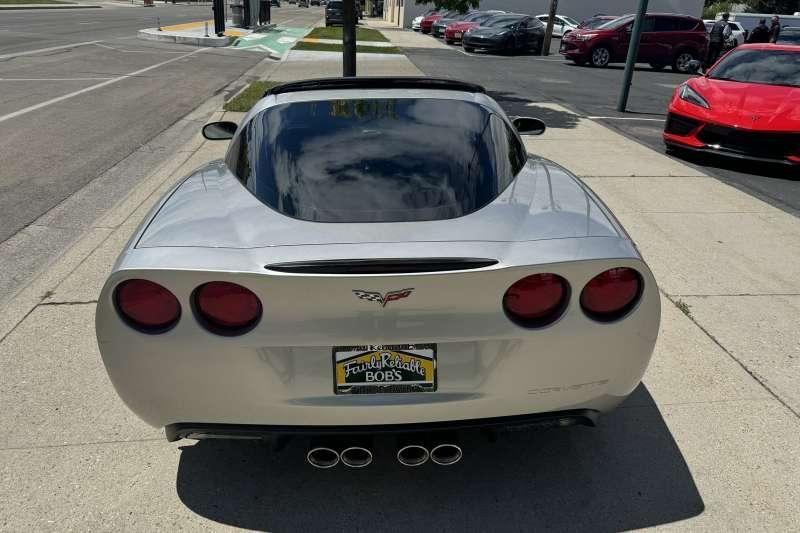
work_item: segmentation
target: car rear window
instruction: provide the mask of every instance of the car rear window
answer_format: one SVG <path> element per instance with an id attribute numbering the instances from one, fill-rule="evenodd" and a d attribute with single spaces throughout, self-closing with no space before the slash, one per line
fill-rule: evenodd
<path id="1" fill-rule="evenodd" d="M 231 144 L 226 163 L 247 188 L 266 205 L 290 217 L 315 222 L 392 222 L 449 219 L 469 214 L 492 202 L 511 182 L 527 161 L 527 156 L 518 136 L 503 119 L 484 106 L 472 102 L 444 99 L 403 98 L 399 99 L 355 99 L 290 103 L 268 108 L 253 118 Z"/>

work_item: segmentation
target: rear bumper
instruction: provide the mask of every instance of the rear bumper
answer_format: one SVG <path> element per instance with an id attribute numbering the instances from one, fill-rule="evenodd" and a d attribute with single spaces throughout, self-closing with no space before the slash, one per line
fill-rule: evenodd
<path id="1" fill-rule="evenodd" d="M 196 439 L 220 438 L 237 439 L 262 439 L 279 436 L 317 436 L 399 434 L 481 429 L 489 429 L 507 431 L 571 426 L 576 425 L 595 426 L 599 415 L 596 410 L 582 409 L 516 416 L 429 423 L 334 426 L 291 426 L 195 423 L 179 423 L 166 425 L 165 431 L 167 440 L 171 442 L 185 438 Z"/>

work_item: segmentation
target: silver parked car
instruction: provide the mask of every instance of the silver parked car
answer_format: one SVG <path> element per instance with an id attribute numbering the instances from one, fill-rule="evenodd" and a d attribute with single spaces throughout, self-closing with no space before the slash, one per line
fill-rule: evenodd
<path id="1" fill-rule="evenodd" d="M 615 407 L 637 387 L 649 362 L 659 328 L 660 306 L 656 282 L 633 242 L 603 203 L 561 165 L 527 154 L 520 134 L 542 134 L 545 125 L 536 118 L 510 118 L 480 86 L 455 81 L 420 78 L 345 78 L 294 82 L 270 89 L 240 123 L 212 123 L 203 128 L 207 139 L 231 139 L 226 158 L 198 169 L 167 193 L 140 225 L 117 261 L 99 297 L 96 316 L 97 340 L 109 375 L 123 401 L 148 424 L 166 428 L 167 439 L 220 437 L 253 438 L 300 434 L 312 437 L 307 459 L 314 466 L 366 466 L 372 459 L 372 434 L 399 432 L 397 458 L 404 465 L 452 464 L 462 457 L 458 433 L 475 428 L 593 425 L 598 415 Z"/>

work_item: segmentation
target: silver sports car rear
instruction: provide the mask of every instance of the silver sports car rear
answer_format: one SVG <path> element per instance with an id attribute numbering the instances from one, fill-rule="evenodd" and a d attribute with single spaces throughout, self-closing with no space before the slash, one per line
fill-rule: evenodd
<path id="1" fill-rule="evenodd" d="M 226 159 L 203 166 L 171 190 L 143 222 L 122 253 L 101 293 L 96 316 L 97 339 L 107 370 L 120 396 L 146 423 L 167 428 L 167 437 L 260 436 L 285 433 L 362 433 L 495 425 L 593 423 L 597 414 L 613 408 L 636 388 L 648 364 L 659 328 L 659 296 L 655 280 L 629 237 L 600 200 L 562 166 L 526 154 L 514 124 L 481 88 L 464 83 L 419 79 L 353 79 L 303 82 L 275 88 L 252 109 L 235 132 Z M 235 128 L 224 124 L 211 126 L 210 135 Z"/>

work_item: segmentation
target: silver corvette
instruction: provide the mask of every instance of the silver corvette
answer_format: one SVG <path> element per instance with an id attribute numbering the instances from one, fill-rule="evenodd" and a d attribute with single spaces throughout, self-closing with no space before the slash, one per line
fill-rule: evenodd
<path id="1" fill-rule="evenodd" d="M 240 123 L 212 123 L 203 128 L 207 139 L 231 139 L 226 158 L 200 168 L 168 193 L 144 220 L 120 256 L 100 295 L 96 316 L 97 339 L 108 374 L 124 402 L 147 423 L 166 428 L 167 438 L 270 438 L 297 434 L 309 438 L 308 462 L 316 466 L 365 466 L 372 461 L 371 435 L 398 433 L 397 459 L 405 465 L 451 464 L 463 457 L 457 435 L 473 429 L 593 425 L 598 415 L 615 407 L 637 387 L 645 371 L 659 330 L 660 306 L 656 282 L 633 242 L 603 203 L 575 177 L 557 164 L 526 154 L 520 135 L 543 133 L 545 124 L 535 118 L 510 119 L 479 85 L 426 78 L 350 78 L 289 83 L 269 90 Z"/>

